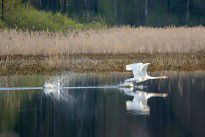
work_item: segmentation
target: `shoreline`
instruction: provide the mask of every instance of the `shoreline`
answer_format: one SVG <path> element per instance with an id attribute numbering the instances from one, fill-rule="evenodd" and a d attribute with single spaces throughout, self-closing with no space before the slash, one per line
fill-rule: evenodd
<path id="1" fill-rule="evenodd" d="M 71 54 L 65 55 L 67 54 L 61 55 L 29 55 L 28 56 L 18 55 L 8 56 L 4 55 L 0 56 L 0 75 L 26 74 L 56 74 L 64 71 L 81 72 L 126 72 L 125 65 L 137 62 L 151 63 L 148 69 L 149 72 L 166 70 L 167 71 L 188 71 L 205 70 L 205 52 L 201 51 L 202 52 L 186 53 L 152 53 L 154 54 L 146 53 L 120 54 Z"/>

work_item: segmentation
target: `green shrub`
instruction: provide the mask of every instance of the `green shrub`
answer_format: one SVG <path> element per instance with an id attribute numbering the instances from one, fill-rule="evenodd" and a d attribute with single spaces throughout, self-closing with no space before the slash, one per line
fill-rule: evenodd
<path id="1" fill-rule="evenodd" d="M 98 29 L 105 28 L 107 26 L 107 22 L 105 18 L 101 16 L 97 15 L 92 12 L 88 11 L 84 11 L 82 12 L 78 15 L 79 16 L 73 15 L 72 18 L 73 18 L 78 22 L 83 23 L 84 25 L 84 29 Z"/>
<path id="2" fill-rule="evenodd" d="M 35 9 L 31 7 L 18 7 L 14 14 L 7 17 L 6 18 L 6 22 L 9 27 L 22 29 L 26 29 L 36 31 L 46 30 L 51 31 L 66 31 L 74 29 L 82 29 L 83 27 L 83 25 L 79 23 L 78 23 L 71 19 L 65 16 L 58 13 L 53 14 L 49 12 L 40 11 Z"/>
<path id="3" fill-rule="evenodd" d="M 0 29 L 2 29 L 6 28 L 6 24 L 0 19 Z"/>

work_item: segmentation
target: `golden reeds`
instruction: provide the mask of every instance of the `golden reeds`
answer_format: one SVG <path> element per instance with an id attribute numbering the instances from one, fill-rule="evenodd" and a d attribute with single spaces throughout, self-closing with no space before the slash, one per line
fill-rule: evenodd
<path id="1" fill-rule="evenodd" d="M 28 74 L 39 73 L 48 74 L 66 70 L 81 72 L 91 71 L 100 72 L 121 71 L 125 71 L 124 65 L 135 62 L 149 62 L 152 64 L 148 71 L 163 70 L 205 70 L 205 27 L 183 27 L 177 28 L 173 27 L 167 28 L 147 28 L 139 27 L 139 28 L 123 27 L 119 28 L 110 28 L 99 30 L 91 30 L 76 32 L 71 32 L 66 34 L 60 33 L 38 32 L 27 32 L 12 30 L 4 30 L 0 31 L 0 75 L 15 74 Z"/>
<path id="2" fill-rule="evenodd" d="M 106 54 L 110 53 L 115 54 L 140 53 L 153 53 L 157 52 L 162 53 L 187 53 L 205 50 L 205 27 L 183 27 L 175 28 L 177 27 L 161 28 L 148 28 L 140 27 L 136 28 L 128 27 L 120 27 L 118 28 L 110 28 L 99 30 L 91 30 L 76 32 L 72 32 L 65 34 L 61 33 L 57 33 L 53 34 L 48 32 L 27 32 L 12 30 L 4 30 L 0 31 L 0 55 L 42 55 L 65 54 L 74 54 L 79 53 L 90 54 Z"/>

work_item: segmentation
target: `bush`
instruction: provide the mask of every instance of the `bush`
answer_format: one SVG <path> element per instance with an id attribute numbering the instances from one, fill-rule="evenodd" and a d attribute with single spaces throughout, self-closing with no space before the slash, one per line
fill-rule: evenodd
<path id="1" fill-rule="evenodd" d="M 73 15 L 72 18 L 74 18 L 76 21 L 84 24 L 84 29 L 99 29 L 107 27 L 107 22 L 105 18 L 92 12 L 88 11 L 83 11 L 78 15 Z"/>
<path id="2" fill-rule="evenodd" d="M 6 28 L 6 24 L 0 19 L 0 29 Z"/>
<path id="3" fill-rule="evenodd" d="M 6 17 L 6 22 L 9 27 L 23 29 L 31 30 L 36 31 L 46 30 L 51 31 L 66 31 L 76 29 L 82 29 L 83 27 L 83 25 L 65 16 L 58 13 L 53 14 L 49 12 L 39 11 L 31 7 L 18 7 L 14 14 L 10 16 Z"/>

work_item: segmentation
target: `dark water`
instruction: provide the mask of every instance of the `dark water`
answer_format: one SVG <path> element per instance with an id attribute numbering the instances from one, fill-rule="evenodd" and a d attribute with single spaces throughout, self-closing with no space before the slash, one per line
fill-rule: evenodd
<path id="1" fill-rule="evenodd" d="M 205 83 L 205 72 L 164 72 L 169 78 L 165 80 L 152 80 L 144 83 L 144 89 L 137 88 L 137 89 L 126 89 L 111 88 L 89 89 L 61 89 L 61 94 L 56 94 L 53 89 L 51 91 L 55 93 L 49 93 L 45 90 L 11 91 L 0 91 L 0 137 L 88 137 L 205 137 L 205 93 L 204 89 Z M 74 76 L 68 75 L 63 78 L 66 86 L 103 86 L 116 85 L 131 75 L 116 73 L 108 74 L 81 74 Z M 43 85 L 45 81 L 53 81 L 60 79 L 59 77 L 55 77 L 50 80 L 49 76 L 5 76 L 0 78 L 0 87 L 33 86 L 39 86 Z M 151 97 L 145 101 L 143 98 L 138 98 L 151 93 L 166 93 L 167 97 Z M 130 108 L 127 103 L 132 101 L 137 98 L 144 106 L 140 106 L 136 103 Z M 155 73 L 155 75 L 162 75 L 162 73 Z M 146 111 L 148 113 L 142 113 Z"/>

